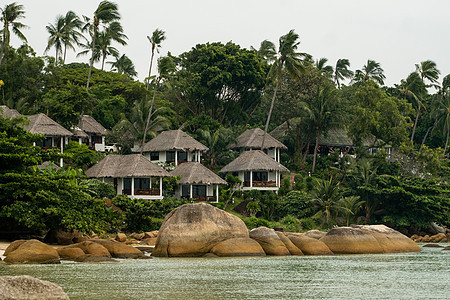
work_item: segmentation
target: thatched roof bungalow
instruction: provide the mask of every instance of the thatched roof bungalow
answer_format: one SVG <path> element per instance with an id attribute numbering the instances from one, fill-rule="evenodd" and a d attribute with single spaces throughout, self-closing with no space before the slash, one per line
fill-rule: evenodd
<path id="1" fill-rule="evenodd" d="M 74 134 L 73 139 L 77 141 L 81 144 L 83 143 L 87 145 L 91 149 L 96 151 L 105 152 L 105 137 L 107 133 L 106 129 L 90 115 L 83 115 L 81 118 L 78 126 L 73 128 Z"/>
<path id="2" fill-rule="evenodd" d="M 88 178 L 97 178 L 105 182 L 113 184 L 118 195 L 128 195 L 132 198 L 155 199 L 162 199 L 162 177 L 171 177 L 172 175 L 160 167 L 154 164 L 140 154 L 134 154 L 130 155 L 109 155 L 85 172 Z"/>
<path id="3" fill-rule="evenodd" d="M 20 117 L 21 115 L 18 111 L 14 109 L 10 109 L 10 108 L 4 105 L 1 105 L 0 108 L 0 114 L 1 114 L 3 118 L 11 119 L 16 117 Z"/>
<path id="4" fill-rule="evenodd" d="M 162 132 L 156 137 L 145 144 L 143 148 L 143 155 L 151 161 L 155 163 L 159 162 L 170 163 L 174 163 L 176 166 L 183 162 L 195 161 L 200 162 L 202 152 L 205 152 L 209 150 L 206 146 L 196 140 L 181 130 L 171 130 Z"/>
<path id="5" fill-rule="evenodd" d="M 264 149 L 261 149 L 264 132 L 261 128 L 256 128 L 247 130 L 238 137 L 235 143 L 231 143 L 228 147 L 230 149 L 234 149 L 239 150 L 241 154 L 243 151 L 254 150 L 262 150 L 268 155 L 280 163 L 280 149 L 288 149 L 285 145 L 267 133 L 265 138 L 264 145 Z"/>
<path id="6" fill-rule="evenodd" d="M 225 185 L 228 183 L 213 172 L 198 162 L 185 162 L 185 163 L 178 165 L 170 174 L 174 176 L 179 176 L 180 178 L 175 194 L 177 198 L 183 198 L 194 199 L 198 201 L 211 201 L 218 202 L 218 197 L 219 193 L 218 189 L 219 185 Z"/>
<path id="7" fill-rule="evenodd" d="M 220 173 L 231 173 L 239 177 L 243 183 L 240 189 L 245 190 L 259 189 L 260 190 L 271 190 L 278 191 L 279 187 L 280 187 L 281 173 L 285 172 L 289 172 L 289 170 L 278 162 L 273 159 L 260 150 L 252 150 L 250 151 L 245 151 L 238 157 L 220 170 Z"/>

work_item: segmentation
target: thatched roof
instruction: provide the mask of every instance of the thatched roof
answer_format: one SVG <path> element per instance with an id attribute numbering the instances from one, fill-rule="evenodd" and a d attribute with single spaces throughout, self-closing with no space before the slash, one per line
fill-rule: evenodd
<path id="1" fill-rule="evenodd" d="M 240 148 L 244 148 L 261 149 L 262 141 L 264 133 L 263 129 L 257 128 L 247 130 L 243 133 L 237 138 L 237 142 L 232 144 L 228 145 L 228 148 L 233 149 Z M 270 134 L 266 134 L 266 137 L 264 143 L 264 148 L 275 148 L 288 149 L 285 145 L 274 138 Z"/>
<path id="2" fill-rule="evenodd" d="M 180 150 L 185 151 L 189 150 L 190 151 L 200 150 L 201 151 L 207 151 L 208 147 L 205 146 L 184 132 L 180 130 L 171 130 L 162 132 L 157 136 L 153 139 L 146 143 L 142 152 L 159 151 Z"/>
<path id="3" fill-rule="evenodd" d="M 48 161 L 46 161 L 41 164 L 37 166 L 37 168 L 42 170 L 47 168 L 50 164 L 52 168 L 56 170 L 60 170 L 61 168 L 61 167 L 52 162 Z"/>
<path id="4" fill-rule="evenodd" d="M 72 127 L 73 132 L 73 136 L 77 138 L 88 138 L 88 136 L 84 131 L 77 127 L 73 128 Z"/>
<path id="5" fill-rule="evenodd" d="M 228 183 L 213 172 L 198 162 L 185 162 L 178 165 L 170 174 L 174 176 L 182 176 L 178 183 L 183 184 L 222 184 L 224 185 Z"/>
<path id="6" fill-rule="evenodd" d="M 143 156 L 139 154 L 132 154 L 130 155 L 109 155 L 107 156 L 95 165 L 86 171 L 87 177 L 91 178 L 95 177 L 96 178 L 110 177 L 114 178 L 137 177 L 148 177 L 152 176 L 157 177 L 161 176 L 164 177 L 169 177 L 173 176 L 162 168 L 151 162 Z"/>
<path id="7" fill-rule="evenodd" d="M 252 150 L 250 151 L 245 151 L 238 157 L 219 171 L 221 173 L 233 172 L 242 171 L 257 170 L 274 171 L 289 172 L 289 170 L 285 167 L 270 157 L 260 150 Z"/>
<path id="8" fill-rule="evenodd" d="M 72 136 L 72 133 L 44 114 L 40 113 L 40 114 L 31 115 L 26 117 L 30 120 L 29 124 L 24 126 L 26 130 L 27 130 L 34 134 L 42 134 L 48 136 Z"/>
<path id="9" fill-rule="evenodd" d="M 10 108 L 4 105 L 1 105 L 0 108 L 0 114 L 5 118 L 10 119 L 21 116 L 21 115 L 18 111 L 14 109 L 10 109 Z"/>
<path id="10" fill-rule="evenodd" d="M 347 132 L 346 129 L 340 128 L 333 128 L 335 129 L 330 129 L 326 134 L 322 134 L 320 138 L 319 139 L 319 145 L 328 146 L 337 146 L 341 147 L 345 146 L 348 147 L 353 145 L 353 143 L 351 139 L 347 136 Z"/>
<path id="11" fill-rule="evenodd" d="M 106 129 L 91 116 L 89 115 L 83 115 L 81 119 L 78 127 L 85 132 L 88 133 L 104 136 L 107 132 Z"/>

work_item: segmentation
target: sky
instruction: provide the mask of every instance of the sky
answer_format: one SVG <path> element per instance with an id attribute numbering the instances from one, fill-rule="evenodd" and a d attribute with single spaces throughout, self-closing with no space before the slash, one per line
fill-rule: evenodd
<path id="1" fill-rule="evenodd" d="M 188 51 L 197 44 L 209 42 L 233 42 L 244 48 L 258 47 L 262 41 L 267 39 L 278 45 L 278 38 L 293 29 L 300 37 L 299 51 L 309 53 L 316 59 L 324 57 L 328 59 L 330 65 L 334 65 L 339 58 L 346 58 L 350 60 L 352 70 L 361 69 L 369 58 L 380 63 L 386 75 L 385 83 L 390 86 L 399 82 L 415 70 L 415 64 L 428 59 L 435 61 L 442 77 L 450 73 L 450 1 L 446 0 L 362 0 L 317 0 L 313 1 L 293 0 L 228 0 L 224 1 L 204 0 L 179 1 L 127 0 L 116 0 L 122 17 L 121 22 L 128 37 L 128 45 L 124 47 L 116 45 L 121 54 L 126 54 L 134 62 L 139 79 L 143 80 L 148 73 L 151 48 L 147 37 L 157 28 L 164 30 L 167 38 L 162 44 L 160 55 L 166 55 L 169 50 L 174 56 Z M 44 26 L 54 22 L 56 16 L 72 10 L 79 15 L 92 16 L 100 1 L 86 0 L 69 1 L 65 0 L 14 0 L 24 6 L 26 18 L 20 21 L 30 27 L 23 32 L 38 55 L 42 55 L 47 45 L 48 34 Z M 76 53 L 70 52 L 65 62 L 88 62 L 88 56 L 76 58 Z M 12 45 L 16 47 L 20 45 L 19 39 L 12 38 Z M 54 56 L 54 48 L 47 53 Z"/>

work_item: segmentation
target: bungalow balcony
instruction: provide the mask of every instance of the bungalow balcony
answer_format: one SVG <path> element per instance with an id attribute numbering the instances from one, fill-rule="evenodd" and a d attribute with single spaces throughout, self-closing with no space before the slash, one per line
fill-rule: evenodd
<path id="1" fill-rule="evenodd" d="M 273 180 L 267 181 L 253 181 L 251 186 L 251 181 L 249 180 L 247 180 L 243 182 L 243 186 L 246 187 L 251 187 L 249 186 L 256 187 L 277 187 L 276 181 L 271 181 Z"/>
<path id="2" fill-rule="evenodd" d="M 205 196 L 195 195 L 191 197 L 189 196 L 184 196 L 181 198 L 189 199 L 187 200 L 192 199 L 193 201 L 200 202 L 217 202 L 216 196 Z"/>
<path id="3" fill-rule="evenodd" d="M 134 195 L 140 195 L 155 196 L 159 196 L 160 194 L 160 189 L 158 188 L 151 188 L 147 189 L 137 189 L 134 191 Z M 131 190 L 132 189 L 123 189 L 122 192 L 122 194 L 127 195 L 132 195 Z"/>

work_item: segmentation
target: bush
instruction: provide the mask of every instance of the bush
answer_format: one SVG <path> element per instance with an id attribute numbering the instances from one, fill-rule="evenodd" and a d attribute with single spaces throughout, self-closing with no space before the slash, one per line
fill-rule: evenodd
<path id="1" fill-rule="evenodd" d="M 300 232 L 302 228 L 300 220 L 295 217 L 291 215 L 287 215 L 287 216 L 280 220 L 279 223 L 281 223 L 281 224 L 285 231 L 296 232 Z"/>
<path id="2" fill-rule="evenodd" d="M 300 223 L 303 230 L 308 231 L 319 227 L 314 218 L 310 217 L 308 218 L 300 219 Z"/>
<path id="3" fill-rule="evenodd" d="M 249 230 L 259 227 L 263 226 L 268 227 L 270 227 L 269 222 L 269 221 L 252 216 L 253 217 L 247 217 L 242 219 Z"/>
<path id="4" fill-rule="evenodd" d="M 103 182 L 97 179 L 90 179 L 86 180 L 80 180 L 79 185 L 85 188 L 86 188 L 86 192 L 93 197 L 102 199 L 105 198 L 111 198 L 115 197 L 116 193 L 116 192 L 113 185 L 108 183 Z"/>
<path id="5" fill-rule="evenodd" d="M 281 198 L 278 204 L 278 208 L 275 216 L 278 220 L 286 216 L 290 215 L 294 217 L 300 218 L 308 215 L 310 204 L 308 203 L 311 199 L 311 196 L 305 192 L 301 191 L 291 191 L 285 196 Z"/>

